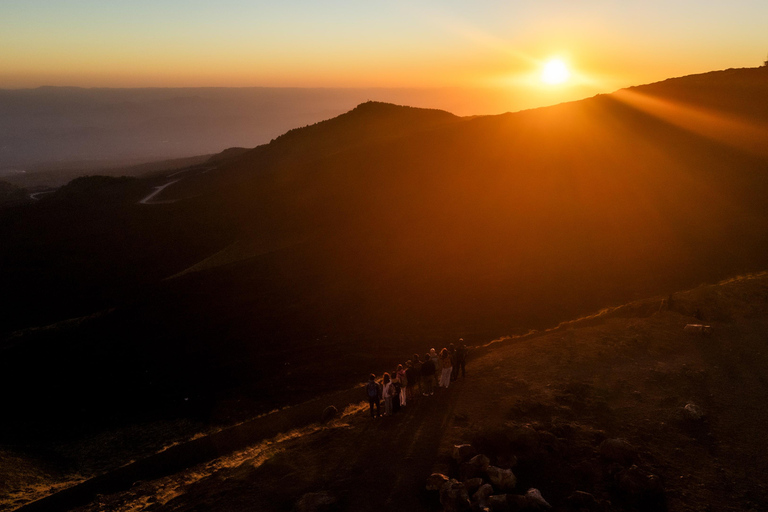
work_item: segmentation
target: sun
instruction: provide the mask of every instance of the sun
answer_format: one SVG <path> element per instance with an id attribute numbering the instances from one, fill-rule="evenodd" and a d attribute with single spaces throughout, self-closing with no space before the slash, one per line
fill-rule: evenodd
<path id="1" fill-rule="evenodd" d="M 544 83 L 552 85 L 561 84 L 567 81 L 570 77 L 570 72 L 566 64 L 561 59 L 551 59 L 544 64 L 541 73 L 541 79 Z"/>

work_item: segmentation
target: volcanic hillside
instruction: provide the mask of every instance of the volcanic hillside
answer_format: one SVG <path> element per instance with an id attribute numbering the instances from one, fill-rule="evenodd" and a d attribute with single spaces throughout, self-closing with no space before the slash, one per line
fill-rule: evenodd
<path id="1" fill-rule="evenodd" d="M 447 113 L 370 102 L 334 119 L 292 131 L 263 146 L 170 175 L 142 179 L 80 178 L 33 205 L 4 209 L 0 218 L 0 285 L 9 299 L 3 318 L 2 386 L 15 391 L 6 404 L 23 421 L 2 427 L 15 436 L 46 428 L 51 417 L 91 425 L 117 413 L 127 419 L 138 411 L 193 412 L 226 420 L 358 382 L 370 369 L 461 336 L 471 342 L 548 326 L 608 306 L 764 268 L 768 251 L 768 130 L 768 67 L 722 71 L 676 79 L 552 107 L 495 116 L 460 118 Z M 169 185 L 148 201 L 154 187 Z"/>
<path id="2" fill-rule="evenodd" d="M 57 465 L 4 447 L 0 474 L 0 511 L 29 503 L 23 510 L 136 511 L 187 511 L 389 510 L 394 511 L 457 510 L 424 485 L 433 471 L 461 480 L 454 489 L 468 488 L 470 497 L 489 475 L 512 471 L 517 483 L 493 481 L 491 511 L 542 511 L 524 498 L 528 488 L 537 488 L 555 512 L 764 511 L 768 505 L 766 446 L 768 442 L 767 381 L 768 275 L 764 272 L 665 296 L 637 301 L 518 338 L 499 340 L 471 349 L 465 376 L 427 398 L 418 394 L 395 416 L 371 419 L 361 386 L 270 414 L 222 432 L 184 443 L 72 489 L 33 503 L 28 502 L 110 468 L 120 458 L 138 458 L 157 449 L 169 435 L 189 430 L 190 424 L 159 423 L 141 433 L 136 427 L 104 433 L 88 441 L 56 447 Z M 464 461 L 479 451 L 496 470 L 483 470 L 454 458 L 454 446 L 464 444 Z M 706 335 L 685 332 L 684 325 L 700 321 L 699 316 L 713 329 Z M 345 413 L 333 421 L 317 423 L 329 402 Z M 312 496 L 333 502 L 331 507 L 298 507 Z"/>

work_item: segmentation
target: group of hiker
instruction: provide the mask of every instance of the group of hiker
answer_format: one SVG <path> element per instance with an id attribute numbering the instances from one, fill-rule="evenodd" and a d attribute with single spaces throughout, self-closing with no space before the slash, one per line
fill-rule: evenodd
<path id="1" fill-rule="evenodd" d="M 377 382 L 375 374 L 371 374 L 365 387 L 372 417 L 380 417 L 382 399 L 384 403 L 384 415 L 391 416 L 418 396 L 432 396 L 436 387 L 447 389 L 452 381 L 456 380 L 460 376 L 465 378 L 465 368 L 468 349 L 461 338 L 457 349 L 452 343 L 438 353 L 434 348 L 422 356 L 416 354 L 404 364 L 398 364 L 396 369 L 391 373 L 384 373 L 381 380 Z"/>

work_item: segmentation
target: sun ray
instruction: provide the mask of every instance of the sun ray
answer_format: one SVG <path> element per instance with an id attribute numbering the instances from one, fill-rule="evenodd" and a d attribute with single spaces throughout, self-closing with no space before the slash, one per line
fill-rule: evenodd
<path id="1" fill-rule="evenodd" d="M 748 152 L 761 155 L 768 154 L 768 150 L 765 143 L 768 138 L 768 126 L 762 125 L 730 115 L 701 107 L 693 107 L 681 103 L 655 97 L 628 89 L 624 89 L 614 92 L 613 97 L 635 108 L 688 131 Z"/>

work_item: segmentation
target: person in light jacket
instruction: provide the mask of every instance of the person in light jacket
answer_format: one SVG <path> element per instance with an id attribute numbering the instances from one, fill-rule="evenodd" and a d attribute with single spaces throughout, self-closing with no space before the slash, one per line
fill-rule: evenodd
<path id="1" fill-rule="evenodd" d="M 393 413 L 393 405 L 394 387 L 390 377 L 389 373 L 384 373 L 382 383 L 382 396 L 384 400 L 385 408 L 385 415 L 390 417 Z"/>
<path id="2" fill-rule="evenodd" d="M 398 364 L 396 372 L 398 380 L 400 384 L 400 392 L 399 396 L 400 404 L 398 404 L 402 407 L 406 406 L 407 398 L 407 390 L 409 383 L 407 378 L 406 371 L 402 364 Z"/>
<path id="3" fill-rule="evenodd" d="M 452 364 L 451 357 L 447 348 L 443 348 L 440 353 L 441 373 L 440 381 L 439 382 L 439 386 L 447 389 L 451 381 L 452 368 Z"/>

